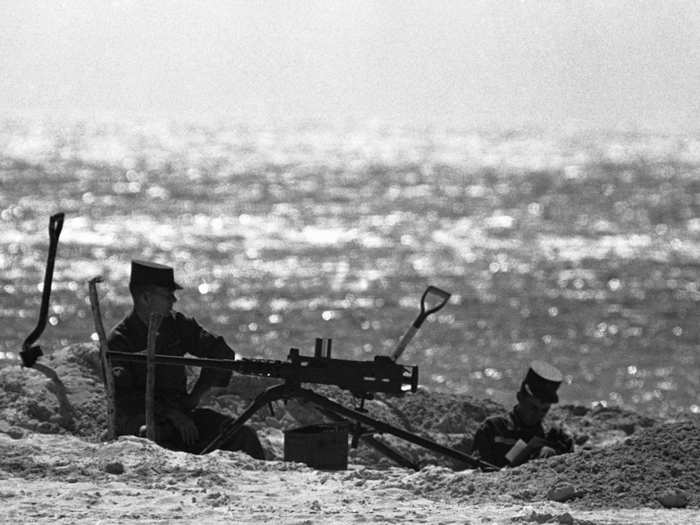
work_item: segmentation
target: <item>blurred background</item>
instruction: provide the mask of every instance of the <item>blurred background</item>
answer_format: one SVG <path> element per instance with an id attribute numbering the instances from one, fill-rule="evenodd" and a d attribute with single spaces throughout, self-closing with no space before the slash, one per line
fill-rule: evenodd
<path id="1" fill-rule="evenodd" d="M 48 243 L 48 218 L 59 210 L 67 213 L 58 251 L 48 326 L 40 341 L 45 351 L 95 338 L 86 281 L 99 274 L 106 278 L 100 289 L 107 326 L 115 325 L 130 309 L 127 285 L 130 259 L 145 258 L 173 265 L 181 285 L 178 307 L 224 338 L 242 356 L 284 359 L 292 346 L 311 353 L 315 337 L 332 337 L 335 356 L 362 360 L 389 353 L 418 313 L 421 292 L 431 283 L 453 294 L 449 304 L 425 324 L 401 359 L 420 368 L 420 384 L 433 390 L 488 396 L 509 405 L 530 360 L 548 359 L 564 371 L 563 403 L 622 405 L 653 415 L 700 412 L 698 338 L 700 217 L 700 8 L 693 2 L 270 2 L 78 1 L 4 3 L 0 31 L 0 319 L 0 362 L 14 364 L 23 340 L 37 323 Z"/>

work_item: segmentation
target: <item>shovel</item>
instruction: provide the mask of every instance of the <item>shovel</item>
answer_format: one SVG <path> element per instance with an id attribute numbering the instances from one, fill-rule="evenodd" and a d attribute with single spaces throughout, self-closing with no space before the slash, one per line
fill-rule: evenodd
<path id="1" fill-rule="evenodd" d="M 39 319 L 36 327 L 27 337 L 24 341 L 20 355 L 24 367 L 32 367 L 43 353 L 39 345 L 30 346 L 40 337 L 46 325 L 54 266 L 59 236 L 62 229 L 64 218 L 64 213 L 59 213 L 50 217 L 49 228 L 50 243 L 47 264 L 45 273 Z"/>
<path id="2" fill-rule="evenodd" d="M 434 286 L 428 286 L 421 297 L 420 312 L 418 316 L 412 324 L 405 332 L 391 355 L 392 360 L 395 361 L 400 357 L 427 317 L 443 308 L 449 299 L 451 294 Z M 433 306 L 429 306 L 429 295 L 431 301 L 435 300 L 439 301 Z"/>

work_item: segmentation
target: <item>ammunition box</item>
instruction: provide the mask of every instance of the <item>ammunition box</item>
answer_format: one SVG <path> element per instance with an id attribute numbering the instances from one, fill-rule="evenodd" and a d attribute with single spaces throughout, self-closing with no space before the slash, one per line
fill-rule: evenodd
<path id="1" fill-rule="evenodd" d="M 329 423 L 312 425 L 289 430 L 284 432 L 284 460 L 302 462 L 311 467 L 323 470 L 342 470 L 347 469 L 348 457 L 348 423 Z"/>

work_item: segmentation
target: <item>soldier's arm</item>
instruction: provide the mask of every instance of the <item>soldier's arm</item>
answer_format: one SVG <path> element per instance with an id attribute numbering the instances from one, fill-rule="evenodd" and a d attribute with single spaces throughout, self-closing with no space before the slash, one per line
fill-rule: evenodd
<path id="1" fill-rule="evenodd" d="M 474 436 L 473 443 L 473 452 L 477 454 L 481 459 L 497 466 L 503 466 L 505 463 L 505 458 L 499 457 L 498 456 L 495 445 L 495 430 L 493 424 L 487 420 L 479 427 Z"/>
<path id="2" fill-rule="evenodd" d="M 201 358 L 234 359 L 236 354 L 226 343 L 223 337 L 212 334 L 203 328 L 193 319 L 184 317 L 179 320 L 182 324 L 182 338 L 189 353 Z M 212 387 L 224 387 L 228 385 L 232 372 L 229 370 L 209 368 L 202 368 L 198 379 L 189 395 L 190 404 L 194 408 L 206 391 Z"/>

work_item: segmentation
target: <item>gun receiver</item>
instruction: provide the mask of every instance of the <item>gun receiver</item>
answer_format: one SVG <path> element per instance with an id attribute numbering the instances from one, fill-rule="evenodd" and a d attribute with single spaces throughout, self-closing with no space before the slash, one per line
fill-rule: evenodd
<path id="1" fill-rule="evenodd" d="M 389 393 L 398 395 L 408 391 L 415 392 L 418 385 L 418 366 L 397 365 L 389 356 L 375 356 L 373 361 L 362 361 L 346 360 L 323 357 L 311 357 L 299 355 L 299 349 L 291 348 L 288 358 L 289 362 L 299 370 L 299 383 L 309 383 L 332 384 L 349 391 L 358 396 L 365 397 L 375 392 Z"/>

